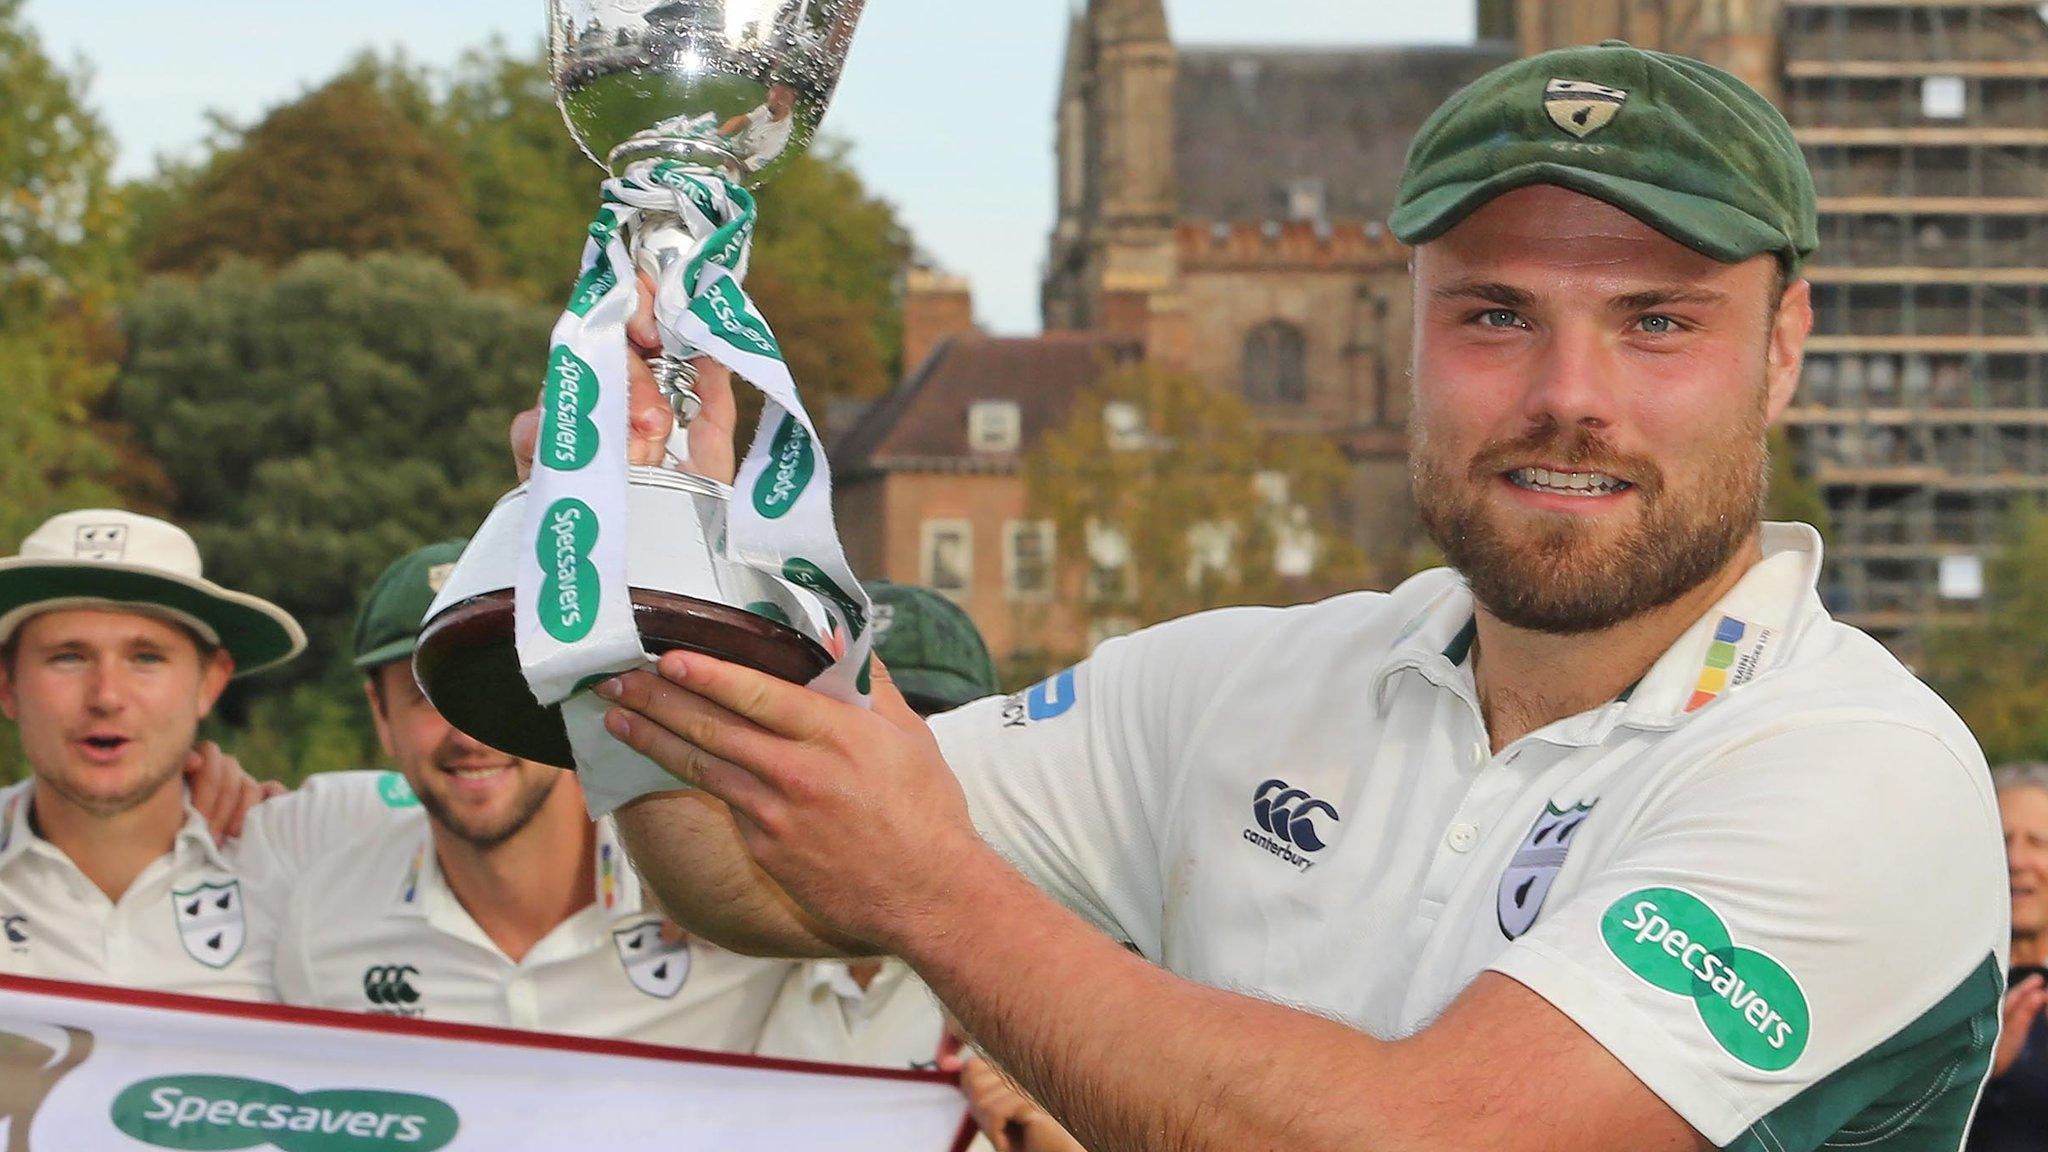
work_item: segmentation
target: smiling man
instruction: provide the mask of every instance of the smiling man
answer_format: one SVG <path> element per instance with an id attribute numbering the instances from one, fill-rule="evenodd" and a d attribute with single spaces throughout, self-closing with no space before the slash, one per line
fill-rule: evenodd
<path id="1" fill-rule="evenodd" d="M 0 972 L 246 999 L 273 999 L 270 962 L 275 920 L 251 909 L 309 859 L 374 820 L 384 808 L 371 773 L 336 773 L 249 812 L 239 841 L 217 844 L 184 779 L 245 780 L 236 762 L 196 732 L 231 679 L 288 661 L 306 643 L 297 623 L 278 606 L 207 580 L 191 537 L 170 523 L 120 510 L 96 509 L 60 514 L 29 534 L 16 557 L 0 560 L 0 709 L 16 723 L 32 779 L 0 792 Z"/>
<path id="2" fill-rule="evenodd" d="M 278 951 L 278 988 L 285 1003 L 751 1053 L 791 964 L 740 956 L 690 940 L 647 907 L 609 821 L 591 821 L 574 774 L 492 750 L 455 730 L 423 696 L 412 674 L 411 659 L 425 613 L 464 545 L 450 540 L 411 553 L 387 567 L 364 600 L 354 634 L 355 658 L 380 740 L 418 796 L 419 810 L 312 865 L 291 891 Z"/>
<path id="3" fill-rule="evenodd" d="M 905 957 L 990 1055 L 1092 1149 L 1815 1149 L 1955 1149 L 1985 1077 L 1997 1028 L 2007 916 L 1997 814 L 1979 751 L 1959 720 L 1874 641 L 1828 617 L 1815 592 L 1821 541 L 1806 525 L 1761 523 L 1768 427 L 1794 395 L 1812 310 L 1799 267 L 1816 245 L 1813 183 L 1783 117 L 1738 80 L 1698 62 L 1609 42 L 1507 64 L 1450 98 L 1413 141 L 1392 226 L 1415 250 L 1413 477 L 1425 525 L 1452 564 L 1397 587 L 1300 607 L 1209 612 L 1103 644 L 1088 661 L 1009 701 L 983 701 L 921 725 L 885 687 L 871 714 L 695 654 L 607 683 L 613 732 L 700 790 L 641 799 L 619 815 L 641 869 L 684 924 L 737 946 L 782 953 L 880 949 Z"/>

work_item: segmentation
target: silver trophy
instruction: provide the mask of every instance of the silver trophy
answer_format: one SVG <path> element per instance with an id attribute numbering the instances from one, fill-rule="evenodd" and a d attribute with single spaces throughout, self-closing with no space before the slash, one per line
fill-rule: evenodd
<path id="1" fill-rule="evenodd" d="M 771 177 L 808 146 L 836 85 L 864 0 L 549 0 L 550 66 L 563 119 L 584 151 L 616 176 L 666 163 L 752 187 Z M 724 555 L 729 486 L 669 469 L 635 468 L 628 497 L 633 523 L 663 526 L 628 539 L 627 579 L 643 647 L 651 654 L 677 648 L 709 653 L 802 684 L 830 665 L 831 618 L 817 591 L 733 562 Z M 536 703 L 522 676 L 516 646 L 513 595 L 524 537 L 526 485 L 502 497 L 439 592 L 422 632 L 414 672 L 430 701 L 457 727 L 494 748 L 529 759 L 574 768 L 574 759 L 558 710 Z M 696 244 L 679 218 L 649 213 L 624 237 L 636 265 L 659 281 Z M 682 431 L 697 410 L 690 348 L 670 345 L 652 367 L 678 417 L 674 454 L 687 455 Z"/>

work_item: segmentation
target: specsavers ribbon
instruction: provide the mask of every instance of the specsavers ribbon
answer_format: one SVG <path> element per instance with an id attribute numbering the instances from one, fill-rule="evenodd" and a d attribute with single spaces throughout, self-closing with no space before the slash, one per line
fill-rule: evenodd
<path id="1" fill-rule="evenodd" d="M 724 546 L 729 560 L 816 593 L 831 634 L 824 638 L 835 660 L 810 686 L 839 700 L 867 704 L 870 602 L 844 558 L 831 514 L 831 473 L 773 332 L 742 287 L 754 231 L 755 201 L 745 189 L 701 170 L 663 160 L 604 182 L 602 207 L 589 231 L 580 277 L 553 332 L 542 401 L 542 423 L 526 505 L 526 538 L 533 542 L 516 582 L 516 639 L 522 672 L 539 703 L 560 703 L 592 815 L 600 815 L 637 796 L 682 787 L 675 778 L 610 737 L 600 726 L 606 704 L 582 689 L 607 675 L 651 663 L 639 641 L 626 582 L 627 532 L 663 530 L 663 526 L 627 524 L 628 469 L 624 447 L 629 428 L 626 324 L 638 301 L 638 279 L 626 236 L 678 220 L 695 245 L 660 273 L 654 312 L 666 344 L 706 353 L 760 390 L 766 397 L 760 424 L 736 475 Z"/>

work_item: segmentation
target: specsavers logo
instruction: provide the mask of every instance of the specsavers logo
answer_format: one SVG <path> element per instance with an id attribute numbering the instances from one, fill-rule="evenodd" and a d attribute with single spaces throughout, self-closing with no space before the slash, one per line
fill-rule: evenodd
<path id="1" fill-rule="evenodd" d="M 578 317 L 587 317 L 589 313 L 617 284 L 617 277 L 607 261 L 601 259 L 584 272 L 573 289 L 567 309 Z"/>
<path id="2" fill-rule="evenodd" d="M 416 1094 L 359 1089 L 332 1089 L 304 1093 L 263 1081 L 214 1074 L 158 1077 L 129 1086 L 117 1096 L 111 1108 L 111 1120 L 119 1130 L 142 1142 L 164 1148 L 218 1150 L 274 1147 L 292 1152 L 431 1152 L 452 1142 L 460 1126 L 455 1109 L 437 1099 Z"/>
<path id="3" fill-rule="evenodd" d="M 781 360 L 782 356 L 778 345 L 765 323 L 752 312 L 750 303 L 736 281 L 721 275 L 689 308 L 716 333 L 721 335 L 740 350 Z"/>
<path id="4" fill-rule="evenodd" d="M 583 639 L 594 627 L 599 595 L 599 575 L 590 557 L 599 532 L 596 513 L 582 501 L 568 496 L 551 505 L 542 519 L 542 527 L 536 543 L 536 555 L 544 574 L 537 609 L 543 629 L 559 642 L 572 643 Z"/>
<path id="5" fill-rule="evenodd" d="M 756 510 L 766 519 L 779 519 L 791 510 L 807 487 L 816 468 L 816 455 L 811 436 L 795 416 L 786 414 L 771 441 L 768 464 L 755 485 L 754 498 Z"/>
<path id="6" fill-rule="evenodd" d="M 1601 931 L 1608 949 L 1627 969 L 1659 990 L 1692 998 L 1709 1033 L 1733 1058 L 1765 1072 L 1789 1068 L 1802 1054 L 1811 1032 L 1808 1004 L 1799 983 L 1776 959 L 1758 950 L 1734 945 L 1720 916 L 1698 896 L 1677 888 L 1647 888 L 1628 894 L 1612 904 L 1602 918 Z"/>
<path id="7" fill-rule="evenodd" d="M 596 372 L 565 345 L 556 345 L 552 351 L 544 386 L 542 406 L 546 425 L 543 440 L 545 466 L 558 471 L 573 471 L 583 468 L 593 459 L 598 449 L 599 432 L 591 416 L 599 401 L 600 385 Z"/>

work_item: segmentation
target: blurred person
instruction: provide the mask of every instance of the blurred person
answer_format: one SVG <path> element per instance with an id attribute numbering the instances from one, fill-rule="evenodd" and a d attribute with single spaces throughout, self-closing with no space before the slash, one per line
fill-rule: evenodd
<path id="1" fill-rule="evenodd" d="M 16 723 L 31 777 L 0 792 L 0 972 L 191 994 L 262 1000 L 274 999 L 270 962 L 276 920 L 253 910 L 268 887 L 288 883 L 302 862 L 343 841 L 387 806 L 371 773 L 337 774 L 241 814 L 257 790 L 235 760 L 196 733 L 231 679 L 285 663 L 304 649 L 304 635 L 293 617 L 274 604 L 205 580 L 198 550 L 186 532 L 165 521 L 120 510 L 90 509 L 59 514 L 29 534 L 16 556 L 0 561 L 0 710 Z M 218 844 L 209 825 L 241 837 Z"/>
<path id="2" fill-rule="evenodd" d="M 764 102 L 748 112 L 730 118 L 719 127 L 718 134 L 729 141 L 733 153 L 748 172 L 757 171 L 771 163 L 788 147 L 796 125 L 793 113 L 796 101 L 796 89 L 786 81 L 776 80 L 769 85 Z"/>
<path id="3" fill-rule="evenodd" d="M 739 956 L 685 937 L 646 903 L 609 820 L 590 821 L 574 773 L 496 752 L 453 728 L 420 692 L 410 661 L 427 609 L 465 545 L 453 539 L 406 554 L 381 573 L 362 602 L 353 635 L 354 659 L 380 741 L 420 801 L 409 816 L 311 865 L 291 893 L 278 954 L 279 994 L 289 1004 L 739 1052 L 753 1051 L 778 990 L 795 964 Z"/>
<path id="4" fill-rule="evenodd" d="M 1970 1129 L 1968 1152 L 2035 1152 L 2048 1147 L 2048 1020 L 2043 1011 L 2048 996 L 2048 854 L 2048 763 L 2026 763 L 2003 766 L 1992 772 L 2005 839 L 2011 897 L 2010 989 L 2004 1000 L 2002 1027 L 1988 1084 Z"/>
<path id="5" fill-rule="evenodd" d="M 1413 475 L 1425 526 L 1452 566 L 1318 605 L 1209 612 L 1104 643 L 1087 662 L 1024 692 L 921 721 L 878 669 L 872 712 L 693 653 L 603 683 L 613 733 L 693 787 L 636 800 L 618 815 L 644 876 L 684 926 L 749 952 L 902 956 L 984 1049 L 1095 1152 L 1144 1148 L 1816 1149 L 1957 1147 L 1993 1059 L 2009 933 L 1997 814 L 1980 751 L 1955 714 L 1871 639 L 1829 618 L 1814 592 L 1821 544 L 1809 526 L 1762 524 L 1767 428 L 1794 396 L 1813 307 L 1799 267 L 1818 244 L 1813 180 L 1784 118 L 1738 79 L 1695 61 L 1612 42 L 1510 62 L 1452 96 L 1411 145 L 1392 230 L 1414 248 Z M 532 413 L 515 423 L 515 452 L 531 446 Z"/>

